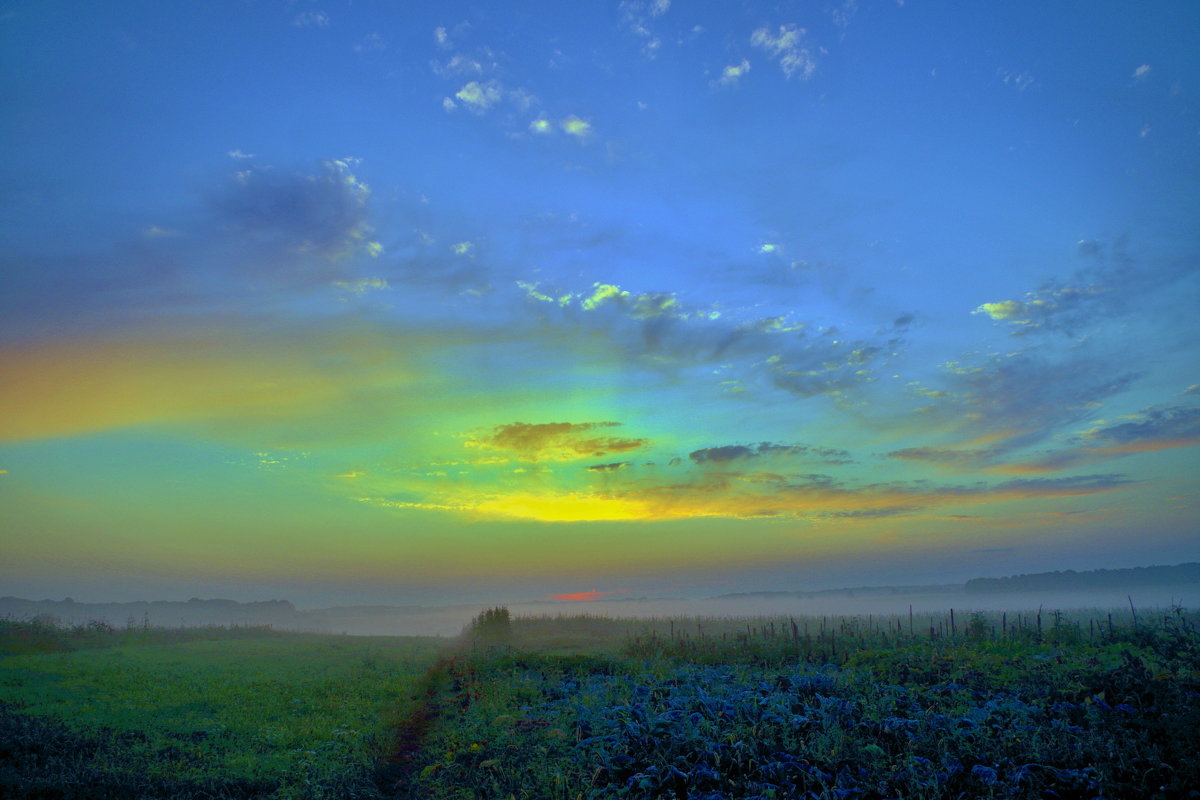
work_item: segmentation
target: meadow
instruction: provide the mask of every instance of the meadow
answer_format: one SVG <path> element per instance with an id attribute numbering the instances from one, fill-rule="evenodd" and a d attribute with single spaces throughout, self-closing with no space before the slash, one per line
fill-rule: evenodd
<path id="1" fill-rule="evenodd" d="M 269 629 L 113 629 L 101 622 L 65 630 L 44 623 L 6 621 L 0 631 L 0 723 L 0 796 L 11 798 L 376 798 L 376 762 L 390 745 L 397 709 L 445 644 L 436 638 L 358 637 L 278 633 Z"/>
<path id="2" fill-rule="evenodd" d="M 1179 607 L 1153 610 L 823 617 L 631 620 L 600 617 L 511 617 L 502 609 L 488 610 L 457 640 L 320 636 L 256 630 L 41 631 L 35 644 L 26 623 L 6 623 L 0 672 L 0 794 L 7 797 L 384 798 L 534 800 L 644 800 L 1064 798 L 1121 800 L 1200 797 L 1200 763 L 1195 744 L 1200 726 L 1200 617 Z"/>

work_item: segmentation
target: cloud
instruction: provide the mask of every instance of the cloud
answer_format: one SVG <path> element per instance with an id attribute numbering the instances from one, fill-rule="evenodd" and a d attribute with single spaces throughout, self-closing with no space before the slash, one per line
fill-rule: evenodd
<path id="1" fill-rule="evenodd" d="M 611 472 L 619 470 L 629 466 L 631 462 L 627 461 L 623 461 L 604 464 L 599 464 L 587 466 L 586 469 L 598 472 Z"/>
<path id="2" fill-rule="evenodd" d="M 659 521 L 710 518 L 750 519 L 769 518 L 825 522 L 867 520 L 918 514 L 931 509 L 1091 496 L 1124 489 L 1132 482 L 1119 475 L 1089 475 L 1066 478 L 1017 479 L 994 484 L 934 485 L 922 481 L 848 485 L 824 475 L 743 475 L 739 473 L 699 473 L 682 482 L 654 483 L 635 478 L 581 489 L 547 488 L 534 485 L 467 489 L 459 486 L 419 501 L 395 501 L 384 498 L 363 498 L 363 502 L 387 506 L 450 511 L 475 517 L 519 519 L 546 522 L 589 521 Z"/>
<path id="3" fill-rule="evenodd" d="M 1089 262 L 1065 279 L 1050 278 L 1020 299 L 1009 299 L 982 303 L 971 312 L 1009 325 L 1012 336 L 1025 336 L 1042 333 L 1058 333 L 1075 336 L 1139 307 L 1138 300 L 1173 284 L 1191 273 L 1187 264 L 1167 261 L 1154 264 L 1142 264 L 1129 255 L 1122 239 L 1108 247 L 1096 241 L 1082 240 L 1077 245 L 1078 254 Z"/>
<path id="4" fill-rule="evenodd" d="M 330 19 L 326 12 L 319 10 L 308 11 L 302 12 L 294 17 L 291 24 L 296 27 L 328 27 L 330 23 Z"/>
<path id="5" fill-rule="evenodd" d="M 594 282 L 591 292 L 574 292 L 540 288 L 537 284 L 519 283 L 544 319 L 545 324 L 605 331 L 608 338 L 623 350 L 627 357 L 646 367 L 661 370 L 677 370 L 716 362 L 736 371 L 747 388 L 774 388 L 801 397 L 840 393 L 871 380 L 870 366 L 885 353 L 885 342 L 867 339 L 847 340 L 832 336 L 806 336 L 807 324 L 780 317 L 754 318 L 740 322 L 714 309 L 685 309 L 671 292 L 631 292 L 613 284 Z"/>
<path id="6" fill-rule="evenodd" d="M 1014 73 L 1008 70 L 1001 68 L 997 68 L 997 75 L 1004 84 L 1016 88 L 1020 93 L 1032 85 L 1036 83 L 1036 79 L 1031 73 L 1027 72 Z"/>
<path id="7" fill-rule="evenodd" d="M 892 451 L 886 454 L 889 458 L 914 461 L 926 462 L 958 468 L 965 466 L 976 466 L 993 452 L 988 450 L 957 449 L 922 447 L 914 447 Z"/>
<path id="8" fill-rule="evenodd" d="M 353 46 L 353 50 L 358 53 L 381 52 L 387 49 L 387 42 L 377 33 L 369 33 L 359 42 Z"/>
<path id="9" fill-rule="evenodd" d="M 440 77 L 447 78 L 469 76 L 480 76 L 484 74 L 484 65 L 477 59 L 460 54 L 455 54 L 444 62 L 432 62 L 433 71 Z"/>
<path id="10" fill-rule="evenodd" d="M 523 460 L 536 461 L 561 461 L 597 457 L 640 449 L 649 443 L 648 439 L 596 435 L 596 431 L 621 426 L 619 422 L 553 423 L 529 423 L 517 422 L 499 426 L 489 431 L 472 436 L 464 443 L 469 447 L 499 451 Z"/>
<path id="11" fill-rule="evenodd" d="M 850 24 L 859 9 L 857 0 L 844 0 L 841 6 L 835 7 L 829 10 L 833 23 L 844 31 Z"/>
<path id="12" fill-rule="evenodd" d="M 572 115 L 564 119 L 560 124 L 563 131 L 569 135 L 582 139 L 588 137 L 592 131 L 592 127 L 589 122 L 576 116 Z"/>
<path id="13" fill-rule="evenodd" d="M 811 49 L 805 42 L 806 30 L 798 27 L 793 23 L 780 25 L 774 33 L 768 26 L 760 27 L 752 33 L 750 41 L 753 46 L 763 50 L 778 63 L 785 76 L 789 79 L 797 75 L 801 80 L 808 80 L 816 72 L 817 63 Z"/>
<path id="14" fill-rule="evenodd" d="M 744 59 L 738 64 L 725 66 L 719 78 L 712 83 L 715 85 L 729 87 L 736 86 L 744 75 L 750 71 L 751 65 L 748 60 Z"/>
<path id="15" fill-rule="evenodd" d="M 1200 407 L 1172 405 L 1148 408 L 1124 422 L 1093 428 L 1080 436 L 1081 441 L 1093 447 L 1113 448 L 1123 452 L 1132 452 L 1200 444 Z"/>
<path id="16" fill-rule="evenodd" d="M 461 102 L 470 110 L 476 113 L 483 113 L 500 101 L 503 95 L 500 84 L 495 81 L 488 81 L 482 84 L 477 81 L 471 81 L 466 84 L 455 94 L 455 98 Z"/>
<path id="17" fill-rule="evenodd" d="M 182 235 L 179 230 L 162 228 L 158 226 L 150 226 L 142 230 L 142 236 L 149 239 L 158 238 L 170 238 Z"/>
<path id="18" fill-rule="evenodd" d="M 797 457 L 814 456 L 829 463 L 845 463 L 849 456 L 847 451 L 835 448 L 813 447 L 800 444 L 779 444 L 768 442 L 761 442 L 756 444 L 746 445 L 729 445 L 700 449 L 689 453 L 690 460 L 697 464 L 724 463 L 766 457 Z"/>
<path id="19" fill-rule="evenodd" d="M 1069 446 L 1033 459 L 998 466 L 995 471 L 1019 474 L 1053 472 L 1141 453 L 1200 445 L 1200 406 L 1165 405 L 1148 408 L 1136 414 L 1126 416 L 1124 422 L 1100 423 L 1067 441 Z"/>
<path id="20" fill-rule="evenodd" d="M 373 290 L 380 290 L 389 288 L 388 280 L 377 277 L 371 278 L 363 278 L 350 281 L 335 281 L 334 285 L 353 294 L 362 296 Z"/>
<path id="21" fill-rule="evenodd" d="M 323 161 L 315 173 L 286 172 L 269 168 L 251 168 L 238 173 L 236 182 L 210 200 L 224 226 L 261 243 L 266 243 L 294 253 L 319 255 L 329 258 L 339 258 L 369 247 L 370 189 L 351 172 L 352 161 L 347 159 Z"/>
<path id="22" fill-rule="evenodd" d="M 503 105 L 522 113 L 527 112 L 539 103 L 538 98 L 524 88 L 505 86 L 496 76 L 500 69 L 499 55 L 487 46 L 479 47 L 470 52 L 458 51 L 445 28 L 435 28 L 435 41 L 440 49 L 452 52 L 445 60 L 434 59 L 430 64 L 433 73 L 441 78 L 458 82 L 467 79 L 451 96 L 443 97 L 442 104 L 444 111 L 452 112 L 461 107 L 477 115 L 483 115 Z M 464 34 L 469 27 L 465 23 L 456 28 L 455 34 Z"/>
<path id="23" fill-rule="evenodd" d="M 965 366 L 955 363 L 945 365 L 944 388 L 937 391 L 923 390 L 920 395 L 931 402 L 916 410 L 917 418 L 926 426 L 946 426 L 969 445 L 986 442 L 994 456 L 1040 441 L 1067 424 L 1076 423 L 1094 414 L 1100 402 L 1129 388 L 1139 374 L 1119 369 L 1102 360 L 1082 356 L 1055 361 L 1026 352 L 991 357 L 980 366 Z M 953 450 L 927 450 L 915 448 L 906 451 L 910 459 L 919 454 L 932 462 L 937 456 L 954 459 Z"/>
<path id="24" fill-rule="evenodd" d="M 986 314 L 994 320 L 1016 320 L 1020 324 L 1028 324 L 1027 320 L 1020 319 L 1026 314 L 1026 304 L 1018 301 L 1009 300 L 1000 302 L 980 304 L 972 313 L 977 314 Z"/>
<path id="25" fill-rule="evenodd" d="M 653 20 L 660 18 L 670 10 L 671 0 L 622 0 L 618 6 L 622 26 L 642 41 L 642 53 L 649 58 L 654 58 L 662 44 L 661 40 L 650 27 Z"/>
<path id="26" fill-rule="evenodd" d="M 1150 65 L 1146 64 L 1142 64 L 1135 69 L 1132 76 L 1135 80 L 1141 80 L 1148 76 L 1152 69 Z"/>

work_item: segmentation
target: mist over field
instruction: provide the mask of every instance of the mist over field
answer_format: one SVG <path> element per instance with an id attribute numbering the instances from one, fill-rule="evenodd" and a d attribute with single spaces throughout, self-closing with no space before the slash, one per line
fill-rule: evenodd
<path id="1" fill-rule="evenodd" d="M 860 596 L 839 594 L 818 598 L 671 599 L 558 603 L 548 602 L 513 603 L 506 606 L 514 616 L 575 615 L 583 614 L 618 618 L 711 617 L 890 616 L 907 616 L 910 604 L 915 614 L 943 614 L 951 608 L 966 614 L 973 610 L 1017 611 L 1093 609 L 1129 614 L 1129 595 L 1139 611 L 1181 605 L 1189 609 L 1200 608 L 1200 586 L 1184 587 L 1175 586 L 1158 589 L 1141 588 L 1130 593 L 1120 591 L 1066 592 L 967 596 L 959 592 Z M 353 634 L 456 635 L 480 610 L 478 606 L 458 606 L 359 615 L 348 609 L 345 614 L 322 616 L 320 630 Z"/>
<path id="2" fill-rule="evenodd" d="M 1200 609 L 1200 583 L 1119 586 L 1088 590 L 1063 590 L 968 592 L 958 584 L 924 587 L 864 587 L 801 593 L 767 592 L 692 598 L 638 598 L 573 601 L 525 600 L 505 604 L 513 616 L 589 616 L 632 619 L 699 617 L 724 618 L 870 616 L 944 615 L 951 609 L 960 614 L 976 611 L 1061 611 L 1089 609 L 1129 616 L 1130 606 L 1143 613 L 1176 607 Z M 90 603 L 23 600 L 5 596 L 0 599 L 0 616 L 28 619 L 41 613 L 70 626 L 100 619 L 117 627 L 149 625 L 172 627 L 268 625 L 283 630 L 362 635 L 458 636 L 482 608 L 480 604 L 339 606 L 323 608 L 298 607 L 287 601 L 242 603 L 226 600 L 193 600 L 186 602 Z"/>

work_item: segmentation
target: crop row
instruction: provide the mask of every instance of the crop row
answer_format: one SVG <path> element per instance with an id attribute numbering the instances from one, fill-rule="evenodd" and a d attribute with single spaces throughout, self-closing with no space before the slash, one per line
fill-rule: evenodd
<path id="1" fill-rule="evenodd" d="M 441 725 L 430 738 L 411 796 L 426 798 L 567 798 L 652 800 L 953 798 L 1180 798 L 1200 784 L 1200 767 L 1191 750 L 1200 722 L 1200 668 L 1195 647 L 1164 651 L 1127 644 L 1069 645 L 985 641 L 957 643 L 953 648 L 926 645 L 860 653 L 843 664 L 734 665 L 710 666 L 655 660 L 562 659 L 543 656 L 480 656 L 456 666 Z"/>

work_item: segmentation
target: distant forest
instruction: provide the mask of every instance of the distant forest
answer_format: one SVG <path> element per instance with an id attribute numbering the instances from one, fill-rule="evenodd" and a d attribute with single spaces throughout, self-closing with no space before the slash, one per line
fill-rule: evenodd
<path id="1" fill-rule="evenodd" d="M 1192 583 L 1200 583 L 1200 563 L 1193 562 L 1172 566 L 1159 566 L 1113 569 L 1101 569 L 1078 572 L 1071 570 L 1019 575 L 999 578 L 977 578 L 966 581 L 964 591 L 968 593 L 993 593 L 1056 590 L 1079 590 L 1146 587 Z"/>

